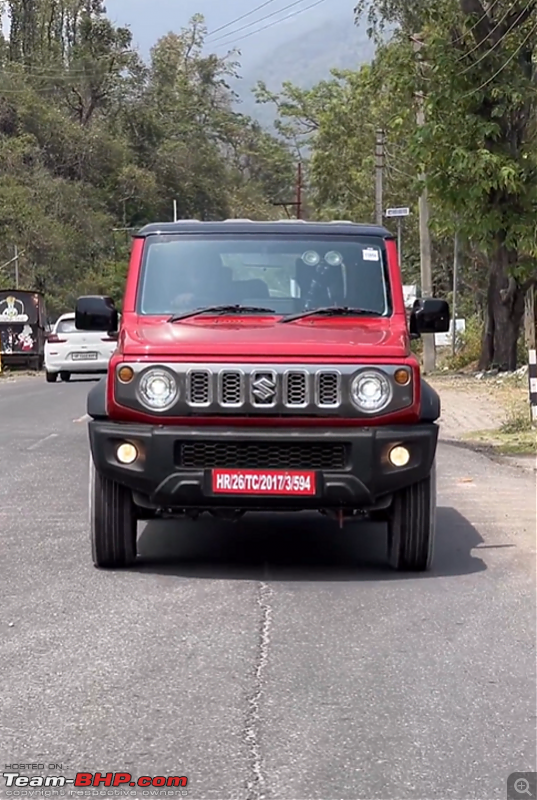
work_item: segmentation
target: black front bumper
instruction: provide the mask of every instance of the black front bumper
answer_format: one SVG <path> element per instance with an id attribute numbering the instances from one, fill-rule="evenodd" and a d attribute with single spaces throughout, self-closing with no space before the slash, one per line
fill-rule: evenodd
<path id="1" fill-rule="evenodd" d="M 435 423 L 408 426 L 365 428 L 230 428 L 152 426 L 93 420 L 89 423 L 90 446 L 97 472 L 132 489 L 137 503 L 152 508 L 168 509 L 213 508 L 295 510 L 340 508 L 365 509 L 384 505 L 393 493 L 424 478 L 429 474 L 434 460 L 439 429 Z M 315 494 L 311 496 L 216 494 L 212 486 L 212 468 L 256 470 L 315 471 Z M 116 459 L 116 448 L 125 441 L 136 445 L 140 456 L 133 465 L 123 466 Z M 406 446 L 411 455 L 408 465 L 399 468 L 392 466 L 388 459 L 389 450 L 398 443 Z"/>

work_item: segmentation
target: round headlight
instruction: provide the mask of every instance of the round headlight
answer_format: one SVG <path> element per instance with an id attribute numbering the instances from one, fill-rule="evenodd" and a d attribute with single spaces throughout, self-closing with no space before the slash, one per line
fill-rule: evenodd
<path id="1" fill-rule="evenodd" d="M 302 257 L 303 262 L 309 266 L 315 266 L 319 264 L 321 259 L 318 253 L 314 251 L 306 251 Z"/>
<path id="2" fill-rule="evenodd" d="M 341 265 L 343 260 L 341 254 L 335 251 L 329 251 L 324 258 L 325 262 L 331 266 L 335 267 Z"/>
<path id="3" fill-rule="evenodd" d="M 176 400 L 178 395 L 178 386 L 174 377 L 166 370 L 158 369 L 150 369 L 142 375 L 138 388 L 138 392 L 141 402 L 149 408 L 156 411 L 162 411 L 166 410 L 172 406 Z"/>
<path id="4" fill-rule="evenodd" d="M 351 386 L 351 397 L 356 406 L 362 411 L 366 413 L 375 413 L 384 409 L 391 402 L 392 392 L 391 384 L 386 376 L 379 372 L 364 372 L 353 379 Z"/>

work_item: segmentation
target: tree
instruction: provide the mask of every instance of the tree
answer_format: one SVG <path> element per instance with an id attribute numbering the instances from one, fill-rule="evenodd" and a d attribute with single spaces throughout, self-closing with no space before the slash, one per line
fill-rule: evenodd
<path id="1" fill-rule="evenodd" d="M 480 0 L 441 0 L 434 4 L 421 1 L 409 4 L 403 0 L 382 0 L 369 10 L 373 34 L 386 23 L 398 26 L 393 46 L 407 51 L 407 58 L 401 60 L 399 71 L 387 77 L 388 83 L 401 100 L 411 104 L 413 91 L 422 90 L 425 94 L 425 127 L 415 131 L 412 142 L 413 155 L 426 172 L 431 196 L 450 218 L 458 217 L 458 228 L 486 254 L 488 263 L 488 286 L 481 369 L 495 365 L 505 370 L 517 367 L 517 347 L 526 290 L 537 282 L 537 152 L 535 60 L 537 41 L 536 5 L 532 2 L 509 3 L 503 0 L 485 6 Z M 422 41 L 423 81 L 416 83 L 417 67 L 410 36 Z M 356 8 L 358 16 L 365 12 L 365 1 Z"/>
<path id="2" fill-rule="evenodd" d="M 3 73 L 0 94 L 0 264 L 10 260 L 15 245 L 20 249 L 20 287 L 45 290 L 49 309 L 55 314 L 68 310 L 80 292 L 111 292 L 119 301 L 129 253 L 128 230 L 156 220 L 171 220 L 175 198 L 180 216 L 207 219 L 246 215 L 263 219 L 273 218 L 278 212 L 271 202 L 275 193 L 288 191 L 293 179 L 293 157 L 281 138 L 264 133 L 252 120 L 235 111 L 228 79 L 238 69 L 232 60 L 205 54 L 203 18 L 195 17 L 188 27 L 155 43 L 148 65 L 131 49 L 130 31 L 112 25 L 100 0 L 8 0 L 12 19 L 7 43 L 0 35 L 0 67 Z M 9 266 L 0 276 L 3 287 L 14 280 Z"/>

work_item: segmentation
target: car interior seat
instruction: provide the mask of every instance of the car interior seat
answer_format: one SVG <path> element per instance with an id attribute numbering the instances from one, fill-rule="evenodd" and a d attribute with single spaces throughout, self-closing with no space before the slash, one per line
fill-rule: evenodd
<path id="1" fill-rule="evenodd" d="M 251 279 L 249 280 L 238 281 L 234 284 L 240 291 L 241 302 L 247 299 L 266 299 L 270 298 L 270 292 L 266 283 L 261 279 Z"/>

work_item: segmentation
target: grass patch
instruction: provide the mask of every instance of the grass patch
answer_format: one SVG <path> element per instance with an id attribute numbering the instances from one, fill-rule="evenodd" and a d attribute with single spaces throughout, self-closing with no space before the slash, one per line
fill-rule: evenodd
<path id="1" fill-rule="evenodd" d="M 469 443 L 483 446 L 501 455 L 536 455 L 536 431 L 530 428 L 529 430 L 519 431 L 506 431 L 502 429 L 496 430 L 475 431 L 464 434 L 462 438 Z"/>

